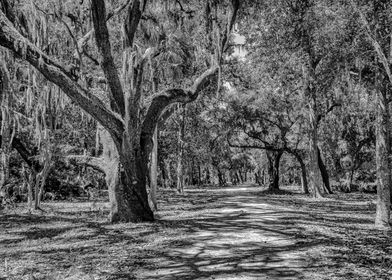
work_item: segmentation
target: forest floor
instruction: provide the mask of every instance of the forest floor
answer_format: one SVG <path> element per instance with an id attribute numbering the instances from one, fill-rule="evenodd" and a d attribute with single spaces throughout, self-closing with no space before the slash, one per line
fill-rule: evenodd
<path id="1" fill-rule="evenodd" d="M 373 223 L 375 209 L 374 202 L 375 196 L 356 193 L 350 194 L 335 194 L 319 201 L 297 193 L 289 186 L 280 194 L 270 194 L 255 186 L 237 186 L 239 187 L 186 189 L 186 195 L 179 195 L 167 190 L 161 192 L 156 222 L 135 224 L 109 224 L 104 220 L 108 212 L 106 203 L 81 201 L 44 203 L 45 214 L 27 213 L 21 206 L 3 211 L 0 215 L 0 279 L 72 279 L 79 280 L 106 279 L 340 279 L 392 279 L 392 233 L 374 230 Z"/>

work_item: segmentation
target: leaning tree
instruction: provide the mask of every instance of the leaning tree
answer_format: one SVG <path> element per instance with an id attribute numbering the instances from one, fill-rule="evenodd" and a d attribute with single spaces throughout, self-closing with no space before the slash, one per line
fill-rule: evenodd
<path id="1" fill-rule="evenodd" d="M 191 2 L 182 5 L 180 0 L 173 4 L 159 1 L 135 0 L 126 2 L 126 14 L 123 22 L 124 42 L 120 56 L 114 49 L 108 26 L 108 20 L 113 17 L 113 13 L 106 13 L 105 0 L 92 0 L 90 9 L 93 28 L 79 40 L 75 37 L 77 54 L 80 58 L 90 37 L 95 36 L 95 47 L 99 55 L 98 63 L 105 77 L 105 82 L 108 90 L 106 98 L 101 98 L 92 91 L 87 84 L 79 80 L 72 67 L 68 67 L 59 62 L 44 49 L 39 48 L 36 44 L 28 39 L 19 27 L 18 20 L 24 18 L 12 10 L 13 5 L 7 1 L 1 1 L 0 22 L 0 45 L 9 50 L 17 57 L 33 66 L 49 81 L 56 85 L 78 106 L 93 117 L 107 132 L 104 144 L 104 153 L 98 158 L 73 158 L 99 167 L 105 172 L 108 185 L 111 208 L 110 218 L 112 222 L 125 221 L 152 221 L 154 217 L 149 205 L 146 189 L 149 157 L 152 147 L 152 139 L 156 125 L 163 111 L 173 103 L 186 103 L 194 101 L 218 76 L 219 65 L 222 61 L 222 53 L 228 49 L 229 35 L 235 21 L 239 7 L 239 1 L 231 0 L 229 5 L 223 1 L 207 1 L 203 3 L 195 2 L 193 9 L 189 8 Z M 149 73 L 155 59 L 165 52 L 165 44 L 170 34 L 165 33 L 165 27 L 153 15 L 158 13 L 174 15 L 169 6 L 177 5 L 181 13 L 180 20 L 198 20 L 205 23 L 205 31 L 208 42 L 202 46 L 205 53 L 211 53 L 209 62 L 204 56 L 204 63 L 198 63 L 209 69 L 198 75 L 193 75 L 193 84 L 173 88 L 167 87 L 158 92 L 151 92 L 146 77 Z M 158 29 L 155 44 L 137 44 L 138 35 L 143 31 L 153 28 Z M 227 22 L 218 21 L 218 5 L 224 8 L 223 15 Z M 28 29 L 28 24 L 23 26 Z"/>

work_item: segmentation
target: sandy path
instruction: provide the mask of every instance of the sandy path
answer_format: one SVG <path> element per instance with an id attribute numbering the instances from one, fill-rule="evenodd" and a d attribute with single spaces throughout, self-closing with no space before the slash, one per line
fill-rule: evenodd
<path id="1" fill-rule="evenodd" d="M 185 242 L 172 245 L 163 254 L 157 258 L 154 270 L 142 270 L 137 273 L 137 278 L 142 279 L 302 279 L 301 270 L 307 266 L 304 253 L 301 249 L 301 245 L 295 237 L 298 230 L 289 222 L 291 217 L 299 214 L 288 208 L 277 207 L 268 203 L 265 197 L 255 196 L 254 188 L 246 187 L 238 187 L 219 190 L 206 189 L 206 196 L 219 197 L 213 207 L 209 211 L 194 218 L 190 217 L 186 225 L 190 229 Z"/>

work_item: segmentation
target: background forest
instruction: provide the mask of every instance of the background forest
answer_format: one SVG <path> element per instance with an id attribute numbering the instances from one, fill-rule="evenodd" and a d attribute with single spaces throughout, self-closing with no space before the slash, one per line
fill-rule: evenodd
<path id="1" fill-rule="evenodd" d="M 392 85 L 392 3 L 387 0 L 368 1 L 314 0 L 212 0 L 204 1 L 182 0 L 165 1 L 153 0 L 85 0 L 47 1 L 21 0 L 14 1 L 0 0 L 0 86 L 1 120 L 0 210 L 23 207 L 31 213 L 46 214 L 46 203 L 69 201 L 96 201 L 110 202 L 102 212 L 108 213 L 110 222 L 136 222 L 153 221 L 161 209 L 158 201 L 173 190 L 182 195 L 192 196 L 187 189 L 215 186 L 222 189 L 238 185 L 250 185 L 261 188 L 268 194 L 300 193 L 320 201 L 337 193 L 345 193 L 366 194 L 377 229 L 390 229 L 391 193 L 391 129 L 390 105 Z"/>
<path id="2" fill-rule="evenodd" d="M 116 92 L 112 87 L 120 87 L 120 77 L 110 73 L 119 68 L 125 87 L 136 87 L 128 79 L 131 70 L 143 72 L 137 114 L 130 122 L 142 122 L 154 93 L 190 85 L 198 73 L 213 63 L 219 65 L 218 84 L 204 92 L 197 100 L 176 100 L 164 107 L 156 123 L 157 150 L 145 168 L 152 168 L 153 178 L 146 185 L 157 184 L 163 188 L 177 188 L 181 193 L 186 185 L 257 183 L 275 191 L 282 185 L 300 185 L 304 193 L 312 192 L 317 197 L 334 190 L 376 192 L 376 153 L 380 158 L 379 166 L 387 173 L 379 177 L 383 185 L 389 186 L 390 169 L 386 163 L 389 149 L 389 118 L 390 62 L 392 58 L 390 5 L 388 1 L 362 3 L 360 8 L 356 3 L 304 1 L 251 1 L 247 3 L 214 1 L 207 3 L 192 1 L 155 2 L 150 4 L 135 2 L 133 6 L 142 5 L 145 13 L 140 15 L 139 29 L 127 34 L 127 24 L 132 24 L 132 10 L 126 11 L 131 1 L 107 3 L 107 20 L 109 37 L 104 41 L 113 49 L 106 59 L 102 45 L 94 45 L 93 28 L 89 2 L 66 2 L 2 1 L 2 45 L 15 51 L 2 50 L 2 162 L 1 179 L 3 203 L 29 201 L 30 207 L 38 208 L 41 199 L 64 199 L 106 189 L 104 166 L 97 158 L 108 149 L 110 140 L 98 118 L 80 109 L 81 105 L 66 93 L 68 87 L 40 69 L 48 63 L 43 55 L 33 64 L 29 59 L 26 46 L 11 39 L 4 28 L 12 25 L 32 43 L 34 48 L 67 65 L 61 69 L 73 83 L 80 85 L 101 102 L 112 102 L 106 92 Z M 380 142 L 386 142 L 376 150 L 376 128 Z M 128 21 L 122 27 L 124 15 Z M 104 62 L 99 62 L 101 52 Z"/>

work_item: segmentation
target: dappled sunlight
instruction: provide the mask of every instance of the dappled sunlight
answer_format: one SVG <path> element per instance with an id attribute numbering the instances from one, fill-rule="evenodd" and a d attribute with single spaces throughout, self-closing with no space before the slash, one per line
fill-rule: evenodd
<path id="1" fill-rule="evenodd" d="M 365 275 L 387 275 L 392 269 L 391 248 L 382 244 L 390 244 L 392 236 L 372 229 L 374 208 L 371 195 L 342 194 L 332 195 L 326 200 L 317 201 L 303 195 L 267 194 L 262 187 L 241 186 L 221 189 L 212 187 L 192 190 L 185 195 L 179 195 L 170 190 L 160 191 L 158 219 L 155 223 L 142 223 L 108 224 L 106 218 L 108 208 L 105 202 L 92 203 L 86 202 L 59 203 L 61 208 L 55 203 L 43 204 L 47 212 L 43 214 L 29 214 L 20 209 L 15 209 L 0 216 L 0 258 L 6 261 L 6 265 L 0 266 L 0 275 L 8 275 L 10 279 L 20 279 L 19 275 L 35 275 L 36 279 L 53 279 L 49 277 L 80 279 L 175 279 L 332 279 L 338 274 L 344 280 L 346 275 L 358 280 Z"/>
<path id="2" fill-rule="evenodd" d="M 241 187 L 237 188 L 211 189 L 207 193 L 216 195 L 225 194 L 219 206 L 215 209 L 211 207 L 209 212 L 191 220 L 186 225 L 189 232 L 185 242 L 171 248 L 164 254 L 167 260 L 165 264 L 154 268 L 164 272 L 155 276 L 147 270 L 139 274 L 146 279 L 189 279 L 214 277 L 214 279 L 225 279 L 230 275 L 235 275 L 241 279 L 252 279 L 255 275 L 282 279 L 290 279 L 301 276 L 301 270 L 308 265 L 306 258 L 297 247 L 293 230 L 287 225 L 280 225 L 277 221 L 288 213 L 283 209 L 278 210 L 269 204 L 261 202 L 258 196 L 254 196 L 255 188 Z"/>

